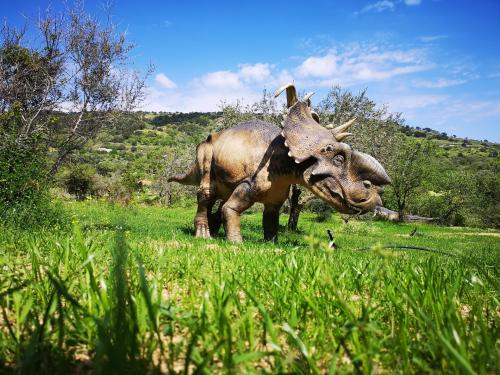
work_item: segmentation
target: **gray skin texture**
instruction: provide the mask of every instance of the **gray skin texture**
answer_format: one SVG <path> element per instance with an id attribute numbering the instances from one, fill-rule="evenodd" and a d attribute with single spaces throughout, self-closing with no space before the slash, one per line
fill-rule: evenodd
<path id="1" fill-rule="evenodd" d="M 272 124 L 259 121 L 245 122 L 218 133 L 213 133 L 203 142 L 198 145 L 196 159 L 189 172 L 171 177 L 169 181 L 198 186 L 197 198 L 198 207 L 194 222 L 196 237 L 209 238 L 216 235 L 222 222 L 228 240 L 238 242 L 242 240 L 240 229 L 240 215 L 257 201 L 264 205 L 263 219 L 264 237 L 268 241 L 277 237 L 280 208 L 287 198 L 291 184 L 299 184 L 309 189 L 317 196 L 342 213 L 360 213 L 369 211 L 382 204 L 379 194 L 382 186 L 388 184 L 390 180 L 382 166 L 371 156 L 353 150 L 349 145 L 337 141 L 332 133 L 320 125 L 313 119 L 308 103 L 299 101 L 289 108 L 282 130 Z M 218 200 L 222 201 L 217 211 L 211 211 Z"/>

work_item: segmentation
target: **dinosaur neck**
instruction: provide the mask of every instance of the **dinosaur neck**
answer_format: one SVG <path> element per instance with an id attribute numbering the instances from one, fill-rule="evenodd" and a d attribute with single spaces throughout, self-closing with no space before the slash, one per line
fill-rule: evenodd
<path id="1" fill-rule="evenodd" d="M 284 144 L 284 138 L 279 134 L 270 145 L 272 150 L 270 158 L 270 175 L 290 184 L 303 184 L 304 180 L 303 175 L 305 166 L 295 163 L 294 159 L 288 156 L 288 149 Z"/>

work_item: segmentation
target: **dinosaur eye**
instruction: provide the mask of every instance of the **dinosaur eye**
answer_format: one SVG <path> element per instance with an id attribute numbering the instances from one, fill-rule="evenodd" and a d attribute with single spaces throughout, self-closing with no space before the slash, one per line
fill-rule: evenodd
<path id="1" fill-rule="evenodd" d="M 336 155 L 333 159 L 333 163 L 337 166 L 339 166 L 339 167 L 343 165 L 344 161 L 344 157 L 341 155 L 340 154 Z"/>
<path id="2" fill-rule="evenodd" d="M 334 149 L 332 145 L 328 145 L 322 149 L 322 151 L 323 153 L 332 152 Z"/>

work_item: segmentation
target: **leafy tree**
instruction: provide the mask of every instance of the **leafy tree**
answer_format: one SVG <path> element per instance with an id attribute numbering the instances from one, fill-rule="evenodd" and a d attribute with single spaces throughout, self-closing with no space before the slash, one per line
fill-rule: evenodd
<path id="1" fill-rule="evenodd" d="M 388 172 L 392 180 L 392 184 L 388 189 L 388 193 L 392 195 L 394 201 L 399 215 L 400 220 L 403 220 L 409 201 L 414 197 L 418 190 L 422 186 L 425 179 L 429 177 L 431 172 L 431 168 L 429 168 L 429 160 L 434 152 L 434 147 L 432 143 L 428 141 L 418 141 L 408 139 L 396 145 L 397 147 L 388 165 Z"/>
<path id="2" fill-rule="evenodd" d="M 196 187 L 192 186 L 184 186 L 167 182 L 168 178 L 177 173 L 182 173 L 189 169 L 189 168 L 193 162 L 193 156 L 195 153 L 194 147 L 184 147 L 182 148 L 173 149 L 169 148 L 163 151 L 154 158 L 155 165 L 154 170 L 155 179 L 153 187 L 158 193 L 160 198 L 160 202 L 167 205 L 170 205 L 183 199 L 188 196 L 193 196 L 196 191 Z"/>
<path id="3" fill-rule="evenodd" d="M 101 18 L 87 13 L 79 5 L 60 14 L 48 13 L 34 25 L 38 36 L 37 41 L 31 44 L 24 34 L 26 29 L 18 30 L 5 26 L 0 34 L 0 110 L 3 114 L 18 107 L 21 119 L 17 129 L 17 143 L 21 145 L 25 140 L 36 134 L 42 134 L 49 145 L 58 149 L 58 154 L 51 168 L 51 172 L 55 173 L 67 156 L 75 150 L 80 148 L 102 128 L 111 126 L 120 121 L 124 112 L 133 109 L 142 99 L 145 78 L 140 78 L 137 72 L 131 72 L 129 66 L 129 53 L 133 46 L 126 41 L 124 34 L 118 33 L 109 16 L 104 23 Z M 59 115 L 54 122 L 54 114 L 59 111 Z"/>
<path id="4" fill-rule="evenodd" d="M 11 111 L 0 114 L 0 132 L 2 141 L 0 143 L 0 208 L 5 210 L 10 206 L 14 206 L 43 199 L 46 194 L 45 185 L 47 181 L 45 170 L 47 166 L 43 148 L 39 147 L 38 139 L 34 136 L 24 139 L 21 145 L 17 143 L 17 138 L 18 134 L 17 130 L 22 122 L 21 114 L 17 105 Z"/>
<path id="5" fill-rule="evenodd" d="M 73 194 L 78 200 L 84 200 L 88 195 L 92 193 L 94 181 L 94 177 L 97 171 L 90 165 L 86 164 L 77 164 L 72 166 L 63 177 L 64 184 L 69 194 Z"/>
<path id="6" fill-rule="evenodd" d="M 118 32 L 108 11 L 104 17 L 93 16 L 85 12 L 78 2 L 74 8 L 67 8 L 61 13 L 56 14 L 49 11 L 33 24 L 35 33 L 30 33 L 30 38 L 26 38 L 28 26 L 20 30 L 4 25 L 0 33 L 0 139 L 5 140 L 0 147 L 0 175 L 11 175 L 16 170 L 17 177 L 8 177 L 10 188 L 0 189 L 0 202 L 12 202 L 12 197 L 31 196 L 36 192 L 47 188 L 50 175 L 56 172 L 69 155 L 81 148 L 103 128 L 112 126 L 120 122 L 124 113 L 133 109 L 142 99 L 145 78 L 130 70 L 129 54 L 133 46 L 125 40 L 125 34 Z M 20 173 L 19 165 L 31 166 Z M 49 150 L 56 150 L 49 159 Z M 35 180 L 39 185 L 27 183 Z"/>
<path id="7" fill-rule="evenodd" d="M 34 134 L 29 137 L 24 138 L 22 143 L 18 144 L 18 129 L 22 123 L 21 112 L 16 104 L 10 111 L 0 114 L 0 223 L 6 223 L 24 228 L 31 228 L 38 226 L 60 224 L 64 223 L 64 217 L 58 207 L 51 205 L 48 189 L 46 150 L 40 146 L 39 135 Z"/>
<path id="8" fill-rule="evenodd" d="M 221 130 L 229 128 L 239 123 L 252 120 L 259 120 L 273 123 L 277 126 L 281 126 L 282 114 L 284 111 L 284 107 L 280 108 L 273 95 L 266 90 L 264 90 L 261 100 L 254 103 L 245 105 L 238 101 L 234 104 L 229 104 L 225 102 L 221 102 L 222 117 L 217 130 Z"/>

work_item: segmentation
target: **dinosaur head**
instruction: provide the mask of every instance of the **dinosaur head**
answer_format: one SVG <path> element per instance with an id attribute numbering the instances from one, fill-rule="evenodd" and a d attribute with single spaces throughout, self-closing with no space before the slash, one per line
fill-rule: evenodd
<path id="1" fill-rule="evenodd" d="M 319 118 L 311 109 L 309 94 L 302 100 L 298 100 L 294 85 L 289 83 L 276 92 L 276 96 L 286 90 L 288 112 L 283 125 L 282 135 L 289 150 L 288 155 L 297 163 L 305 184 L 313 193 L 342 213 L 361 213 L 369 211 L 382 204 L 380 194 L 383 185 L 391 184 L 391 180 L 379 162 L 370 155 L 354 150 L 342 140 L 349 135 L 346 131 L 354 121 L 354 119 L 336 128 L 332 126 L 324 127 L 319 124 Z"/>

